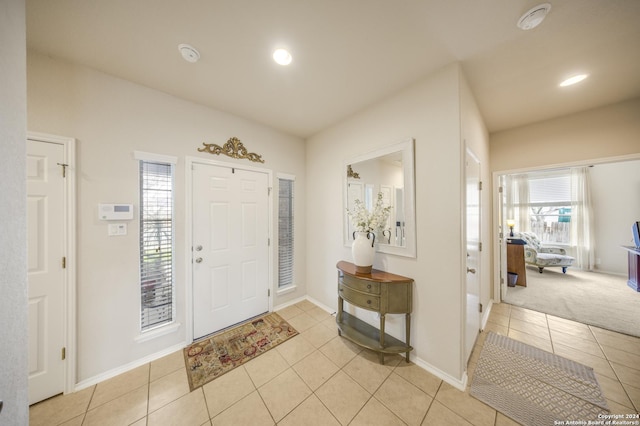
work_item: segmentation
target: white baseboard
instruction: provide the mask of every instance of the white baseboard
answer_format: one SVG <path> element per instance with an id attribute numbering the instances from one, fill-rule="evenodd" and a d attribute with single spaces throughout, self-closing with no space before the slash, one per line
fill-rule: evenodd
<path id="1" fill-rule="evenodd" d="M 487 307 L 483 310 L 483 314 L 481 320 L 480 329 L 483 330 L 486 328 L 486 324 L 490 315 L 494 302 L 493 299 L 489 299 L 489 303 Z"/>
<path id="2" fill-rule="evenodd" d="M 308 299 L 307 298 L 306 296 L 301 296 L 301 297 L 294 299 L 288 301 L 279 305 L 273 307 L 273 311 L 281 310 L 282 309 L 300 302 Z"/>
<path id="3" fill-rule="evenodd" d="M 334 314 L 337 312 L 332 308 L 327 306 L 312 297 L 306 296 L 306 299 L 312 303 L 316 305 L 330 314 Z"/>
<path id="4" fill-rule="evenodd" d="M 463 377 L 460 379 L 453 377 L 434 366 L 415 356 L 410 356 L 411 361 L 415 363 L 418 366 L 446 382 L 457 389 L 464 392 L 466 388 L 467 384 L 468 378 L 466 371 L 463 373 Z"/>
<path id="5" fill-rule="evenodd" d="M 188 344 L 184 342 L 162 350 L 158 352 L 124 365 L 84 380 L 76 384 L 73 390 L 75 392 L 89 387 L 122 374 L 146 364 L 161 358 L 184 348 Z"/>
<path id="6" fill-rule="evenodd" d="M 273 310 L 274 311 L 280 310 L 289 306 L 294 305 L 302 301 L 307 300 L 324 310 L 331 314 L 337 313 L 336 311 L 313 298 L 308 296 L 301 296 L 301 297 L 291 300 L 279 305 L 274 307 Z"/>

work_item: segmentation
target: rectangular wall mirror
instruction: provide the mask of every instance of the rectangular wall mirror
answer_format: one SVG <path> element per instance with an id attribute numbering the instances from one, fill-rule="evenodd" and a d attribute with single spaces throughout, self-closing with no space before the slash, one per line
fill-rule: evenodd
<path id="1" fill-rule="evenodd" d="M 345 161 L 344 174 L 344 242 L 346 246 L 351 246 L 353 239 L 353 227 L 346 211 L 353 211 L 355 200 L 360 200 L 370 212 L 373 207 L 380 192 L 386 206 L 391 206 L 389 218 L 383 228 L 382 235 L 376 235 L 376 243 L 377 251 L 392 254 L 416 258 L 415 194 L 414 155 L 414 139 L 408 139 L 401 142 Z"/>

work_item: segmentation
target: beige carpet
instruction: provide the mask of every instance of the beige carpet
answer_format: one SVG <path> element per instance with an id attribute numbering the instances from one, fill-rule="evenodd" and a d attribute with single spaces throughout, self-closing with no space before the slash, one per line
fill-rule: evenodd
<path id="1" fill-rule="evenodd" d="M 184 356 L 189 384 L 192 391 L 273 348 L 299 333 L 276 313 L 270 313 L 193 343 L 184 349 Z"/>
<path id="2" fill-rule="evenodd" d="M 586 272 L 569 267 L 565 275 L 559 268 L 546 268 L 542 274 L 538 273 L 536 268 L 527 267 L 527 287 L 517 286 L 508 288 L 504 302 L 536 311 L 622 333 L 640 337 L 640 292 L 636 292 L 628 286 L 626 277 L 595 272 Z"/>
<path id="3" fill-rule="evenodd" d="M 609 413 L 606 402 L 592 368 L 489 331 L 485 340 L 482 351 L 475 370 L 470 390 L 471 395 L 521 424 L 536 426 L 543 425 L 566 424 L 553 422 L 584 421 L 586 425 L 590 421 L 599 421 L 599 415 Z"/>

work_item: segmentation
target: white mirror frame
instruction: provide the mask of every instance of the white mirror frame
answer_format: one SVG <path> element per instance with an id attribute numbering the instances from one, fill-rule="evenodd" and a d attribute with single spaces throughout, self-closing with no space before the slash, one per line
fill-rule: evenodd
<path id="1" fill-rule="evenodd" d="M 350 247 L 352 243 L 352 239 L 349 234 L 349 219 L 347 214 L 348 198 L 348 186 L 347 169 L 349 165 L 353 165 L 359 162 L 370 160 L 379 157 L 398 152 L 402 152 L 402 158 L 404 177 L 404 197 L 405 231 L 405 246 L 393 246 L 384 244 L 376 245 L 378 252 L 416 258 L 416 231 L 415 198 L 415 183 L 414 140 L 410 138 L 399 143 L 382 148 L 345 161 L 343 169 L 343 235 L 345 245 Z"/>

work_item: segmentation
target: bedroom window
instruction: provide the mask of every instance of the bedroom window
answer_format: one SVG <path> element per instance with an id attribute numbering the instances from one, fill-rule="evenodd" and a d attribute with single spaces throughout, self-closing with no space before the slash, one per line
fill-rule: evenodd
<path id="1" fill-rule="evenodd" d="M 173 322 L 175 309 L 174 282 L 174 197 L 173 191 L 175 158 L 136 152 L 136 157 L 139 161 L 140 204 L 139 210 L 140 224 L 140 265 L 141 331 L 146 331 Z"/>
<path id="2" fill-rule="evenodd" d="M 278 225 L 278 265 L 279 269 L 278 288 L 280 289 L 293 286 L 294 242 L 294 178 L 290 176 L 283 176 L 278 178 L 279 188 Z"/>
<path id="3" fill-rule="evenodd" d="M 544 172 L 507 176 L 507 215 L 516 221 L 516 230 L 534 232 L 542 242 L 557 244 L 569 244 L 571 240 L 572 205 L 571 194 L 571 179 L 569 170 L 554 173 Z"/>
<path id="4" fill-rule="evenodd" d="M 568 170 L 564 175 L 529 179 L 530 229 L 545 242 L 565 244 L 570 244 L 571 220 L 571 180 Z"/>
<path id="5" fill-rule="evenodd" d="M 594 223 L 591 204 L 590 183 L 590 166 L 580 166 L 560 170 L 533 172 L 522 174 L 507 175 L 505 181 L 505 218 L 514 219 L 516 224 L 515 231 L 529 231 L 535 233 L 542 242 L 552 245 L 564 245 L 571 249 L 576 259 L 575 266 L 585 270 L 592 270 L 594 265 L 593 234 Z"/>

